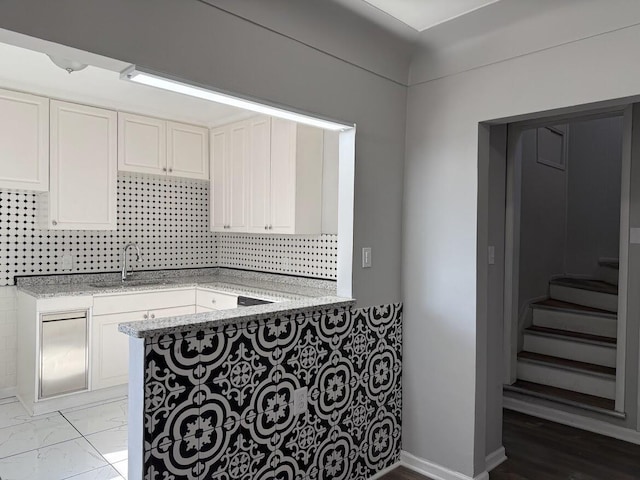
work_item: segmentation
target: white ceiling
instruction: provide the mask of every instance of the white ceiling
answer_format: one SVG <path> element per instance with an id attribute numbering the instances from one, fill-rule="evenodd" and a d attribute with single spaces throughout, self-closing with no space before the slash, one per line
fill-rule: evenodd
<path id="1" fill-rule="evenodd" d="M 210 126 L 218 125 L 255 115 L 249 111 L 121 80 L 119 70 L 116 71 L 89 65 L 86 69 L 70 74 L 54 65 L 48 57 L 43 53 L 0 42 L 0 88 L 22 91 L 74 102 L 168 119 Z M 117 70 L 126 65 L 119 62 L 112 62 Z M 92 61 L 82 58 L 76 58 L 85 61 Z"/>
<path id="2" fill-rule="evenodd" d="M 359 2 L 364 2 L 382 11 L 409 26 L 415 30 L 421 32 L 437 25 L 461 16 L 491 4 L 495 3 L 500 0 L 355 0 Z"/>

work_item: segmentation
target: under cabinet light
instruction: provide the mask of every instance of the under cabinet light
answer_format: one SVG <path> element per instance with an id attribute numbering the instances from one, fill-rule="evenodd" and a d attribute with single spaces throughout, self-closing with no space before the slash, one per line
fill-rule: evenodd
<path id="1" fill-rule="evenodd" d="M 311 126 L 334 131 L 341 131 L 352 128 L 353 126 L 320 119 L 274 107 L 243 99 L 226 94 L 195 86 L 147 72 L 140 71 L 134 65 L 121 72 L 122 79 L 202 99 L 244 109 L 271 116 L 293 121 Z"/>

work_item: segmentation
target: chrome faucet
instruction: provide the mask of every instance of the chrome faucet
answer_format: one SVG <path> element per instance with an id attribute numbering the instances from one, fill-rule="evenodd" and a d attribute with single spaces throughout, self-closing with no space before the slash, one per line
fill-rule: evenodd
<path id="1" fill-rule="evenodd" d="M 140 262 L 142 257 L 141 256 L 140 248 L 134 243 L 128 243 L 124 248 L 122 252 L 122 263 L 121 278 L 122 282 L 126 281 L 128 275 L 127 268 L 127 252 L 130 247 L 136 248 L 136 262 Z"/>

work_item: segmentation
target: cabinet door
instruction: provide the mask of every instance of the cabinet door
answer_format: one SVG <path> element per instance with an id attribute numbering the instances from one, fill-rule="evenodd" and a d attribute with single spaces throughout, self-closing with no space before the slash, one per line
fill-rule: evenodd
<path id="1" fill-rule="evenodd" d="M 227 208 L 228 208 L 226 180 L 226 158 L 228 154 L 229 128 L 224 127 L 211 130 L 211 143 L 210 166 L 211 175 L 210 180 L 209 202 L 210 230 L 222 232 L 226 230 L 227 220 Z"/>
<path id="2" fill-rule="evenodd" d="M 118 331 L 118 325 L 123 322 L 143 320 L 148 311 L 137 311 L 135 312 L 121 313 L 105 315 L 93 315 L 92 320 L 92 346 L 91 351 L 92 369 L 92 376 L 91 385 L 93 390 L 128 383 L 129 337 Z"/>
<path id="3" fill-rule="evenodd" d="M 247 231 L 247 210 L 246 206 L 247 194 L 247 165 L 249 146 L 249 122 L 240 122 L 235 124 L 231 125 L 229 135 L 229 153 L 225 166 L 228 191 L 228 214 L 227 231 L 238 232 L 242 232 Z"/>
<path id="4" fill-rule="evenodd" d="M 11 91 L 0 90 L 0 188 L 29 190 L 36 191 L 47 191 L 49 187 L 49 99 Z"/>
<path id="5" fill-rule="evenodd" d="M 92 107 L 56 101 L 51 101 L 51 135 L 50 168 L 49 227 L 55 229 L 92 230 L 116 230 L 117 138 L 117 117 L 116 112 Z"/>
<path id="6" fill-rule="evenodd" d="M 127 113 L 118 112 L 118 170 L 151 174 L 166 174 L 167 170 L 166 145 L 166 121 Z"/>
<path id="7" fill-rule="evenodd" d="M 201 127 L 173 122 L 167 122 L 167 155 L 168 173 L 173 176 L 198 179 L 209 179 L 209 134 L 208 129 Z"/>
<path id="8" fill-rule="evenodd" d="M 270 233 L 295 233 L 296 183 L 296 123 L 287 120 L 272 118 L 271 155 L 270 194 Z"/>
<path id="9" fill-rule="evenodd" d="M 257 117 L 249 120 L 250 131 L 249 136 L 250 141 L 247 165 L 247 185 L 248 231 L 256 233 L 266 233 L 270 224 L 270 197 L 271 125 L 271 117 Z"/>

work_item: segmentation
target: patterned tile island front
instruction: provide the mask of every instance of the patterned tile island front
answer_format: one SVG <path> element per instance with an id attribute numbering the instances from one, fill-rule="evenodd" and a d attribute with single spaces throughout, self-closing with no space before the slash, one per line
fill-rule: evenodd
<path id="1" fill-rule="evenodd" d="M 129 479 L 162 480 L 212 479 L 229 480 L 323 480 L 327 479 L 365 480 L 399 461 L 402 402 L 401 391 L 402 305 L 394 304 L 362 309 L 353 307 L 351 302 L 336 302 L 295 309 L 247 314 L 246 321 L 190 323 L 186 326 L 140 332 L 130 328 L 122 330 L 130 335 L 129 428 Z"/>

